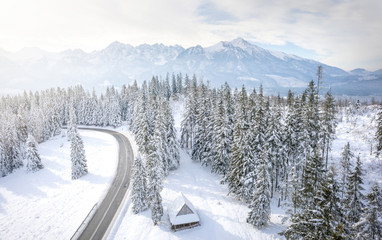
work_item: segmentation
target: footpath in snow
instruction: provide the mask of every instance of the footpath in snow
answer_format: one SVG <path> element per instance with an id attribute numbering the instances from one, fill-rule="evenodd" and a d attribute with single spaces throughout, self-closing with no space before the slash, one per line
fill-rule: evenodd
<path id="1" fill-rule="evenodd" d="M 0 239 L 70 239 L 95 204 L 103 198 L 107 191 L 115 174 L 118 158 L 118 145 L 114 138 L 108 134 L 92 131 L 79 130 L 84 143 L 89 173 L 77 180 L 71 180 L 70 142 L 65 137 L 58 136 L 38 146 L 44 169 L 34 173 L 27 173 L 25 167 L 17 170 L 12 174 L 0 179 Z"/>

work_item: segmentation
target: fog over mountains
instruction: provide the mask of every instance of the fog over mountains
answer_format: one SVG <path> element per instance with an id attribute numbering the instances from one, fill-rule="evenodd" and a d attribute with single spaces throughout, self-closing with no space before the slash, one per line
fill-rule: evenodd
<path id="1" fill-rule="evenodd" d="M 226 80 L 232 87 L 241 87 L 244 83 L 248 89 L 257 87 L 262 83 L 266 93 L 286 93 L 289 88 L 299 92 L 305 88 L 310 80 L 316 79 L 317 67 L 322 64 L 324 70 L 323 79 L 325 89 L 331 87 L 333 94 L 358 95 L 369 95 L 382 96 L 382 69 L 374 72 L 358 69 L 349 72 L 316 61 L 280 52 L 267 50 L 239 38 L 229 42 L 224 41 L 212 46 L 204 48 L 198 45 L 186 49 L 178 45 L 168 46 L 161 44 L 148 45 L 144 44 L 136 47 L 118 42 L 114 42 L 104 49 L 87 53 L 81 50 L 69 50 L 57 53 L 48 52 L 35 48 L 26 48 L 18 52 L 12 53 L 0 50 L 0 80 L 2 89 L 29 89 L 34 90 L 60 86 L 64 87 L 81 83 L 87 89 L 99 89 L 111 84 L 117 86 L 132 83 L 135 79 L 139 83 L 150 79 L 154 75 L 165 77 L 167 73 L 181 73 L 191 76 L 195 74 L 205 81 L 209 81 L 212 86 L 221 86 Z"/>

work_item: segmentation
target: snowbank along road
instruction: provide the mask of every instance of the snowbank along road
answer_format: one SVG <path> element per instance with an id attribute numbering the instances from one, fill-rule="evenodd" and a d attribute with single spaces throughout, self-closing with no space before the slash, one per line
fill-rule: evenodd
<path id="1" fill-rule="evenodd" d="M 122 203 L 130 183 L 131 171 L 133 160 L 133 152 L 129 140 L 122 134 L 114 131 L 94 128 L 80 128 L 86 130 L 98 131 L 110 134 L 116 138 L 119 146 L 119 159 L 116 174 L 112 183 L 105 197 L 98 207 L 95 213 L 88 223 L 84 230 L 82 232 L 78 239 L 84 239 L 88 240 L 93 239 L 103 239 L 110 228 L 121 204 Z"/>

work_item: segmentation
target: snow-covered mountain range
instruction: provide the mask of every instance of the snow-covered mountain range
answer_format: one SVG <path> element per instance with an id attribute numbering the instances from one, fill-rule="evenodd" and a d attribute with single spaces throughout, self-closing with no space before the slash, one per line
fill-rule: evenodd
<path id="1" fill-rule="evenodd" d="M 35 48 L 25 48 L 18 52 L 12 53 L 0 49 L 0 81 L 3 89 L 29 89 L 34 90 L 60 86 L 64 87 L 81 83 L 85 87 L 98 89 L 111 84 L 118 86 L 130 83 L 134 80 L 141 82 L 145 80 L 150 80 L 153 75 L 165 77 L 167 73 L 179 73 L 191 75 L 195 74 L 214 86 L 221 86 L 226 80 L 231 86 L 239 87 L 244 83 L 248 88 L 257 87 L 262 83 L 267 93 L 284 93 L 290 88 L 298 91 L 306 87 L 309 80 L 316 79 L 317 67 L 322 64 L 324 71 L 323 80 L 325 89 L 331 87 L 335 94 L 382 96 L 382 70 L 371 72 L 359 68 L 349 72 L 312 60 L 280 52 L 267 50 L 250 43 L 241 38 L 229 42 L 223 41 L 209 47 L 194 46 L 186 49 L 178 45 L 168 46 L 161 44 L 148 45 L 144 44 L 136 47 L 118 42 L 114 42 L 104 49 L 87 53 L 81 50 L 69 50 L 57 53 L 48 52 Z"/>

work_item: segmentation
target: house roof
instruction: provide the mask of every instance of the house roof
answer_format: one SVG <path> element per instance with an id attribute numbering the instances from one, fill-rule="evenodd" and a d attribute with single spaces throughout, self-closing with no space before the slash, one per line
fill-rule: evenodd
<path id="1" fill-rule="evenodd" d="M 168 209 L 170 221 L 172 225 L 176 225 L 195 222 L 199 222 L 199 217 L 194 207 L 190 201 L 182 194 L 184 193 L 180 193 L 180 194 L 169 207 L 169 209 Z"/>

